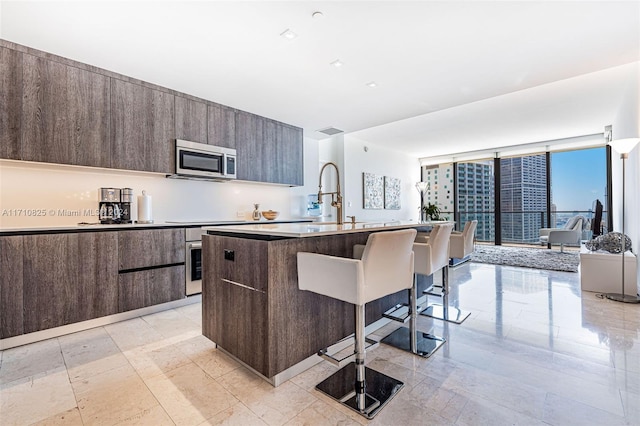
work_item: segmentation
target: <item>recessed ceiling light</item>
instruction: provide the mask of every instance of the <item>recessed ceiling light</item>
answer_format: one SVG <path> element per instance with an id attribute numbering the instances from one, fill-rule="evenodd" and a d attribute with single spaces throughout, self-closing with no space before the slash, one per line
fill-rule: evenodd
<path id="1" fill-rule="evenodd" d="M 367 86 L 371 88 L 373 88 L 377 87 L 377 83 L 375 81 L 371 81 L 371 82 L 366 83 L 366 87 Z"/>
<path id="2" fill-rule="evenodd" d="M 279 35 L 289 40 L 292 40 L 296 38 L 297 36 L 297 34 L 291 30 L 289 28 Z"/>
<path id="3" fill-rule="evenodd" d="M 329 64 L 335 67 L 338 68 L 344 65 L 339 59 L 335 60 Z"/>
<path id="4" fill-rule="evenodd" d="M 324 16 L 322 12 L 318 11 L 317 11 L 312 14 L 312 18 L 319 19 L 319 18 L 323 18 L 323 16 Z"/>

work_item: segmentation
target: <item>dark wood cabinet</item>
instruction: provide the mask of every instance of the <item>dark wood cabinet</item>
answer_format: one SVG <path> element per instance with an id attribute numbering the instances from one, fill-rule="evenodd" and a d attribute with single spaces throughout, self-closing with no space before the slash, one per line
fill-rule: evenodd
<path id="1" fill-rule="evenodd" d="M 267 348 L 268 328 L 266 287 L 268 280 L 266 275 L 267 253 L 266 241 L 254 246 L 255 240 L 240 241 L 228 238 L 214 238 L 203 236 L 203 287 L 203 311 L 220 313 L 217 317 L 211 316 L 203 317 L 203 334 L 245 363 L 268 377 L 269 369 Z M 226 249 L 234 252 L 234 260 L 228 260 L 223 257 Z"/>
<path id="2" fill-rule="evenodd" d="M 116 232 L 89 232 L 81 233 L 30 235 L 24 236 L 23 258 L 24 300 L 24 332 L 28 333 L 87 320 L 117 313 L 118 307 L 118 280 L 117 263 L 118 241 Z"/>
<path id="3" fill-rule="evenodd" d="M 304 185 L 303 154 L 303 130 L 299 128 L 282 123 L 278 123 L 276 143 L 276 156 L 277 172 L 275 180 L 277 182 L 296 186 L 300 186 Z"/>
<path id="4" fill-rule="evenodd" d="M 23 236 L 8 236 L 6 237 L 0 237 L 0 338 L 6 338 L 16 336 L 24 333 L 23 304 Z"/>
<path id="5" fill-rule="evenodd" d="M 2 47 L 0 47 L 0 98 L 2 101 L 0 103 L 0 158 L 15 159 L 21 159 L 21 130 L 23 75 L 23 54 L 19 52 Z"/>
<path id="6" fill-rule="evenodd" d="M 118 231 L 118 262 L 119 266 L 118 287 L 119 291 L 118 310 L 122 312 L 180 299 L 186 298 L 185 281 L 185 229 L 180 227 L 175 229 L 155 229 L 122 231 Z"/>
<path id="7" fill-rule="evenodd" d="M 23 54 L 23 91 L 21 131 L 22 137 L 21 160 L 103 167 L 111 167 L 109 144 L 110 129 L 109 125 L 110 83 L 106 76 L 28 54 Z"/>
<path id="8" fill-rule="evenodd" d="M 176 95 L 175 100 L 175 138 L 202 143 L 207 143 L 207 103 L 200 102 L 182 97 Z"/>
<path id="9" fill-rule="evenodd" d="M 236 114 L 236 145 L 238 161 L 238 179 L 244 180 L 292 185 L 304 185 L 303 158 L 303 140 L 302 129 L 269 119 L 240 111 Z"/>
<path id="10" fill-rule="evenodd" d="M 177 228 L 175 229 L 156 229 L 121 231 L 118 232 L 118 266 L 119 271 L 158 266 L 170 265 L 185 262 L 185 232 L 184 228 Z"/>
<path id="11" fill-rule="evenodd" d="M 208 123 L 208 144 L 231 148 L 236 148 L 236 110 L 232 108 L 222 105 L 209 102 L 207 111 Z"/>
<path id="12" fill-rule="evenodd" d="M 163 267 L 133 272 L 123 273 L 118 276 L 118 311 L 123 312 L 180 299 L 185 297 L 185 265 L 179 265 L 177 266 Z"/>
<path id="13" fill-rule="evenodd" d="M 263 136 L 265 118 L 242 111 L 238 111 L 236 115 L 236 139 L 237 161 L 237 178 L 241 180 L 254 181 L 263 182 L 265 172 L 263 158 L 264 149 Z"/>
<path id="14" fill-rule="evenodd" d="M 112 84 L 111 107 L 111 146 L 112 158 L 111 167 L 122 169 L 168 173 L 172 173 L 175 166 L 175 135 L 174 112 L 174 96 L 166 92 L 127 82 L 116 79 L 111 79 Z"/>

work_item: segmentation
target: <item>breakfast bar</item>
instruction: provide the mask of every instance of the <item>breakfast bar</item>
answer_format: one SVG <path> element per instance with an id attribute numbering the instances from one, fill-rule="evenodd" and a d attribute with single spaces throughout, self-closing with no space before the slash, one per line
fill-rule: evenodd
<path id="1" fill-rule="evenodd" d="M 429 229 L 432 224 L 409 221 L 347 223 L 348 224 L 320 223 L 258 224 L 254 225 L 205 227 L 207 234 L 203 236 L 203 335 L 216 343 L 218 347 L 246 365 L 276 386 L 292 375 L 293 367 L 313 356 L 321 349 L 331 346 L 354 332 L 354 313 L 352 305 L 321 295 L 298 289 L 296 253 L 311 252 L 351 258 L 355 244 L 365 244 L 370 233 L 408 228 Z M 366 305 L 366 325 L 382 319 L 382 313 L 394 306 L 407 301 L 406 291 L 400 291 Z M 421 290 L 427 285 L 423 281 Z"/>

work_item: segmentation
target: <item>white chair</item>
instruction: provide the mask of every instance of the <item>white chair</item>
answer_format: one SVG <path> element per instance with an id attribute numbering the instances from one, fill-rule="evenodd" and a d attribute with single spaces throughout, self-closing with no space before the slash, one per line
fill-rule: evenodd
<path id="1" fill-rule="evenodd" d="M 370 234 L 360 260 L 303 252 L 297 253 L 298 269 L 298 286 L 300 290 L 307 290 L 343 301 L 355 305 L 355 363 L 350 363 L 316 386 L 317 389 L 369 419 L 373 418 L 384 406 L 403 386 L 402 382 L 371 369 L 365 367 L 365 304 L 369 302 L 411 287 L 414 265 L 413 244 L 416 234 L 414 229 L 374 233 Z M 327 350 L 321 350 L 319 354 L 325 355 Z M 367 387 L 367 383 L 373 386 Z"/>
<path id="2" fill-rule="evenodd" d="M 540 228 L 540 243 L 551 245 L 554 244 L 560 244 L 561 248 L 561 252 L 563 252 L 564 244 L 581 244 L 583 226 L 585 226 L 587 221 L 584 217 L 579 215 L 573 217 L 567 221 L 564 228 Z"/>
<path id="3" fill-rule="evenodd" d="M 414 243 L 413 250 L 415 255 L 414 262 L 414 283 L 409 294 L 409 328 L 401 327 L 396 330 L 381 340 L 382 342 L 427 358 L 445 343 L 445 338 L 417 331 L 417 316 L 420 312 L 417 294 L 418 274 L 431 275 L 441 269 L 447 270 L 449 257 L 448 252 L 449 239 L 453 226 L 452 222 L 434 226 L 430 234 L 429 244 L 421 243 Z M 394 319 L 393 312 L 389 312 L 387 317 Z"/>
<path id="4" fill-rule="evenodd" d="M 420 313 L 430 317 L 460 324 L 471 314 L 449 305 L 449 295 L 450 291 L 449 286 L 448 268 L 443 268 L 441 292 L 438 296 L 442 296 L 442 304 L 432 304 Z M 478 220 L 467 221 L 462 232 L 452 232 L 449 238 L 449 258 L 454 259 L 468 260 L 471 253 L 475 250 L 474 245 L 474 238 Z M 425 293 L 432 295 L 437 295 L 427 290 Z"/>

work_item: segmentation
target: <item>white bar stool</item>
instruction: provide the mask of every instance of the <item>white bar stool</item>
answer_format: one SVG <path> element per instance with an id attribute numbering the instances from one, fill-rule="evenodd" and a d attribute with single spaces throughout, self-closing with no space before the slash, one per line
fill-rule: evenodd
<path id="1" fill-rule="evenodd" d="M 431 275 L 441 269 L 445 272 L 448 267 L 448 254 L 449 238 L 454 224 L 435 225 L 430 233 L 429 244 L 421 243 L 414 243 L 413 248 L 415 256 L 414 283 L 410 291 L 409 300 L 409 328 L 401 327 L 382 339 L 381 342 L 413 353 L 423 357 L 429 357 L 445 343 L 445 339 L 431 334 L 421 332 L 417 330 L 417 316 L 420 311 L 417 302 L 417 274 Z M 391 316 L 386 317 L 396 319 Z"/>
<path id="2" fill-rule="evenodd" d="M 442 304 L 432 304 L 420 313 L 426 316 L 459 324 L 468 318 L 470 312 L 464 311 L 449 305 L 449 267 L 443 269 L 442 291 L 441 289 Z M 473 253 L 474 249 L 474 236 L 478 221 L 474 220 L 465 223 L 465 227 L 461 233 L 457 232 L 452 232 L 450 236 L 449 253 L 449 258 L 463 259 Z M 426 291 L 427 294 L 434 295 L 433 293 Z M 425 240 L 429 243 L 430 237 Z"/>
<path id="3" fill-rule="evenodd" d="M 350 363 L 317 385 L 317 389 L 369 419 L 374 417 L 404 385 L 404 383 L 365 366 L 365 304 L 369 302 L 411 287 L 414 265 L 413 243 L 416 235 L 416 229 L 370 233 L 361 259 L 354 259 L 302 252 L 297 253 L 298 269 L 298 286 L 300 290 L 307 290 L 355 305 L 355 362 Z M 320 350 L 319 355 L 325 355 L 324 351 Z"/>

